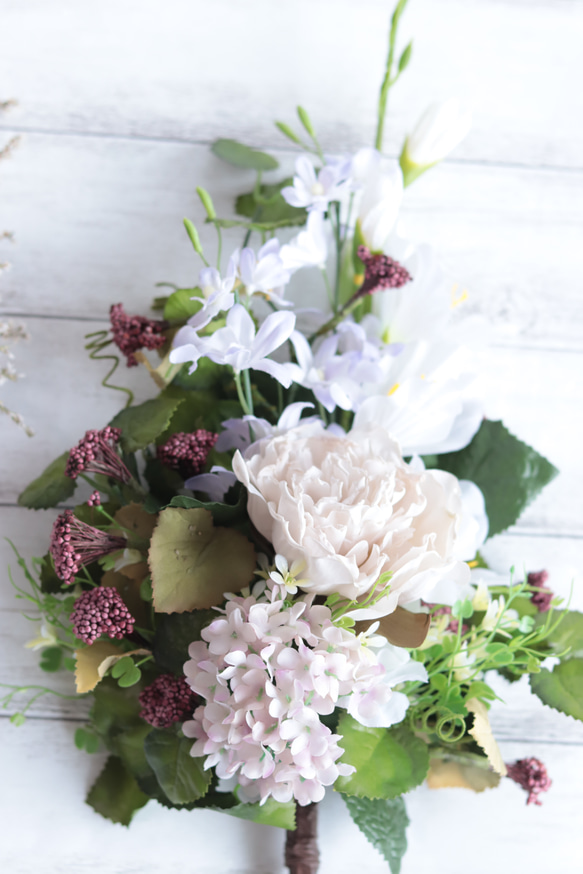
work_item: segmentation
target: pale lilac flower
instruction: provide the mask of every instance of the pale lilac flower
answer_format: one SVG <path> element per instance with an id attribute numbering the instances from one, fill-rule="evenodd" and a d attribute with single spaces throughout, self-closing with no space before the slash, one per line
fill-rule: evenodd
<path id="1" fill-rule="evenodd" d="M 188 361 L 193 362 L 190 372 L 196 370 L 197 362 L 200 357 L 206 356 L 217 364 L 230 366 L 236 374 L 248 369 L 260 370 L 267 373 L 287 387 L 292 383 L 292 364 L 281 364 L 266 357 L 288 340 L 294 329 L 295 316 L 287 312 L 277 312 L 269 314 L 257 332 L 253 320 L 243 305 L 235 304 L 228 313 L 225 327 L 219 329 L 208 337 L 201 338 L 190 328 L 181 328 L 175 339 L 175 347 L 170 355 L 173 363 Z"/>
<path id="2" fill-rule="evenodd" d="M 185 481 L 185 487 L 194 491 L 202 492 L 206 493 L 210 501 L 222 502 L 227 492 L 237 481 L 235 475 L 230 471 L 219 465 L 213 465 L 210 472 L 194 475 Z"/>
<path id="3" fill-rule="evenodd" d="M 280 255 L 284 265 L 290 272 L 306 267 L 312 266 L 324 269 L 328 253 L 328 247 L 325 232 L 323 213 L 319 211 L 312 211 L 308 217 L 305 230 L 303 230 L 287 244 L 281 247 Z"/>
<path id="4" fill-rule="evenodd" d="M 237 275 L 247 294 L 251 296 L 256 293 L 260 293 L 280 306 L 292 306 L 291 302 L 287 301 L 283 298 L 283 288 L 289 281 L 291 275 L 281 257 L 279 240 L 273 238 L 263 245 L 256 254 L 254 250 L 248 247 L 234 253 L 237 265 Z"/>
<path id="5" fill-rule="evenodd" d="M 310 210 L 326 211 L 330 202 L 341 200 L 348 189 L 346 174 L 348 167 L 345 162 L 332 162 L 327 164 L 317 173 L 309 158 L 301 155 L 296 161 L 296 173 L 293 180 L 293 186 L 284 187 L 281 192 L 283 197 L 291 206 L 306 208 Z"/>
<path id="6" fill-rule="evenodd" d="M 242 418 L 225 420 L 221 423 L 225 429 L 219 436 L 216 445 L 217 451 L 222 452 L 235 448 L 243 450 L 253 442 L 268 436 L 283 433 L 299 424 L 303 411 L 308 408 L 313 408 L 314 404 L 307 402 L 296 402 L 287 406 L 283 411 L 276 425 L 273 425 L 265 419 L 247 415 Z M 316 417 L 311 417 L 302 421 L 314 421 Z"/>
<path id="7" fill-rule="evenodd" d="M 202 268 L 199 274 L 199 283 L 202 293 L 203 307 L 188 320 L 187 324 L 196 331 L 200 331 L 205 327 L 221 312 L 228 311 L 233 305 L 235 301 L 233 290 L 236 279 L 236 252 L 230 258 L 225 276 L 221 277 L 219 271 L 211 267 Z M 202 299 L 195 296 L 192 300 Z"/>

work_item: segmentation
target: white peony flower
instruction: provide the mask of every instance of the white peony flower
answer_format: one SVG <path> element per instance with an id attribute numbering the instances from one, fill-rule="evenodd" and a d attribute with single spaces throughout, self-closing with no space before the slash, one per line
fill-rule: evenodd
<path id="1" fill-rule="evenodd" d="M 260 440 L 247 449 L 244 456 L 237 452 L 233 460 L 233 471 L 249 492 L 248 513 L 254 525 L 288 561 L 303 559 L 306 563 L 307 591 L 319 594 L 336 593 L 353 600 L 367 593 L 385 572 L 392 574 L 384 596 L 374 605 L 358 611 L 359 618 L 372 618 L 393 612 L 397 607 L 422 598 L 431 602 L 431 591 L 443 578 L 461 586 L 470 578 L 468 566 L 454 557 L 457 518 L 462 505 L 458 479 L 447 473 L 436 470 L 416 472 L 403 460 L 397 443 L 382 429 L 371 427 L 353 430 L 345 437 L 326 432 L 320 422 L 297 427 L 280 436 Z"/>

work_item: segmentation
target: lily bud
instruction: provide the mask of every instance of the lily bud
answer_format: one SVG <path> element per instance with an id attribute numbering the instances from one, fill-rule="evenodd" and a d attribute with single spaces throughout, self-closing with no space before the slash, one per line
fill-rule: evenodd
<path id="1" fill-rule="evenodd" d="M 454 97 L 442 103 L 434 104 L 427 109 L 412 132 L 405 141 L 400 158 L 400 163 L 404 179 L 404 186 L 408 185 L 424 172 L 447 156 L 461 141 L 468 134 L 471 124 L 471 113 L 463 110 L 459 101 Z"/>

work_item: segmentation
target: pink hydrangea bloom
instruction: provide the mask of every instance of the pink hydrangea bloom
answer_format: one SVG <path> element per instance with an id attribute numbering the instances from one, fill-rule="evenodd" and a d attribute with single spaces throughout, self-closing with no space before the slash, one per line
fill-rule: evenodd
<path id="1" fill-rule="evenodd" d="M 334 625 L 329 607 L 313 604 L 313 596 L 306 595 L 290 604 L 285 587 L 268 578 L 267 583 L 258 583 L 247 597 L 229 595 L 225 612 L 202 631 L 203 640 L 191 643 L 185 675 L 193 691 L 206 700 L 183 726 L 184 734 L 195 739 L 191 755 L 206 757 L 205 768 L 214 767 L 219 778 L 228 779 L 235 776 L 247 799 L 265 802 L 270 796 L 283 803 L 294 799 L 302 806 L 322 799 L 326 787 L 355 770 L 350 764 L 339 761 L 344 752 L 339 743 L 342 738 L 327 727 L 319 717 L 331 714 L 336 706 L 347 708 L 352 716 L 366 725 L 390 725 L 402 720 L 409 702 L 405 695 L 391 688 L 407 679 L 426 679 L 425 669 L 401 649 L 396 656 L 384 639 L 361 635 Z M 386 667 L 386 649 L 391 651 Z M 378 656 L 372 649 L 381 646 Z"/>

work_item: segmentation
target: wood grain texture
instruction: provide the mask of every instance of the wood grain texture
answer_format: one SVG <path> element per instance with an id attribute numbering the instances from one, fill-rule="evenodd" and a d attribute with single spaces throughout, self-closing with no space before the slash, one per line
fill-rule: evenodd
<path id="1" fill-rule="evenodd" d="M 296 157 L 271 124 L 275 117 L 291 122 L 297 102 L 309 109 L 326 149 L 349 152 L 372 141 L 374 111 L 390 6 L 385 0 L 289 0 L 285 3 L 227 0 L 105 0 L 95 5 L 67 0 L 3 0 L 0 34 L 0 100 L 16 96 L 21 105 L 0 117 L 0 145 L 14 133 L 25 133 L 11 160 L 0 163 L 0 227 L 15 231 L 15 245 L 3 244 L 0 261 L 11 260 L 13 269 L 0 278 L 3 311 L 24 314 L 33 340 L 15 350 L 26 381 L 2 388 L 2 396 L 38 430 L 33 441 L 0 417 L 1 472 L 0 501 L 0 683 L 49 684 L 66 694 L 72 690 L 71 674 L 47 675 L 38 669 L 38 655 L 23 647 L 37 629 L 21 616 L 2 568 L 12 560 L 4 536 L 13 539 L 27 557 L 44 552 L 55 511 L 31 513 L 13 505 L 23 486 L 90 427 L 102 426 L 124 400 L 99 386 L 105 367 L 86 359 L 83 334 L 104 327 L 108 306 L 117 300 L 144 314 L 160 280 L 191 284 L 199 268 L 180 223 L 186 214 L 199 224 L 209 253 L 216 245 L 194 192 L 200 182 L 210 189 L 221 212 L 230 215 L 234 196 L 252 187 L 253 175 L 222 165 L 207 149 L 217 136 L 233 136 L 261 148 L 275 148 L 285 171 Z M 583 222 L 582 4 L 576 0 L 412 0 L 403 19 L 402 44 L 414 36 L 414 62 L 392 97 L 385 151 L 396 156 L 404 135 L 430 101 L 458 94 L 474 109 L 474 130 L 453 157 L 407 190 L 401 232 L 417 241 L 431 240 L 450 276 L 470 293 L 465 315 L 479 318 L 491 344 L 487 349 L 470 333 L 481 366 L 487 413 L 547 455 L 563 472 L 510 531 L 491 540 L 485 556 L 499 571 L 548 568 L 553 589 L 565 596 L 574 580 L 573 606 L 583 610 L 583 474 L 579 439 L 583 425 L 583 319 L 580 242 Z M 128 831 L 102 820 L 81 802 L 105 759 L 76 751 L 72 735 L 85 719 L 89 702 L 45 696 L 19 730 L 0 717 L 0 760 L 2 764 L 0 867 L 9 874 L 139 874 L 193 869 L 199 874 L 280 874 L 284 834 L 209 812 L 176 813 L 148 804 Z M 506 761 L 533 754 L 546 761 L 554 784 L 542 808 L 526 808 L 521 790 L 509 781 L 479 797 L 461 790 L 416 790 L 407 800 L 412 823 L 402 873 L 581 872 L 583 725 L 538 704 L 524 682 L 510 687 L 500 680 L 499 692 L 509 706 L 494 705 L 491 719 Z M 331 794 L 321 811 L 322 874 L 385 873 L 388 867 L 353 826 L 339 797 Z M 134 387 L 138 401 L 153 393 L 146 374 L 121 368 L 118 378 Z M 307 280 L 300 290 L 311 301 L 315 286 Z M 240 234 L 227 234 L 225 249 L 240 243 Z"/>
<path id="2" fill-rule="evenodd" d="M 386 37 L 392 5 L 383 0 L 296 0 L 275 5 L 269 0 L 215 0 L 211 3 L 170 0 L 141 3 L 136 0 L 106 0 L 93 6 L 68 0 L 5 0 L 0 38 L 0 79 L 9 96 L 17 96 L 22 107 L 13 116 L 22 128 L 178 139 L 207 143 L 219 136 L 237 136 L 259 146 L 284 144 L 272 123 L 276 117 L 289 121 L 298 102 L 311 112 L 326 149 L 352 149 L 372 140 L 377 97 L 386 51 Z M 569 69 L 577 62 L 583 31 L 583 10 L 577 0 L 510 0 L 418 0 L 410 4 L 402 20 L 401 48 L 414 37 L 414 59 L 391 99 L 392 115 L 386 142 L 390 154 L 399 151 L 404 135 L 429 102 L 458 94 L 473 108 L 476 120 L 471 135 L 456 153 L 458 159 L 567 167 L 582 167 L 581 90 Z"/>

